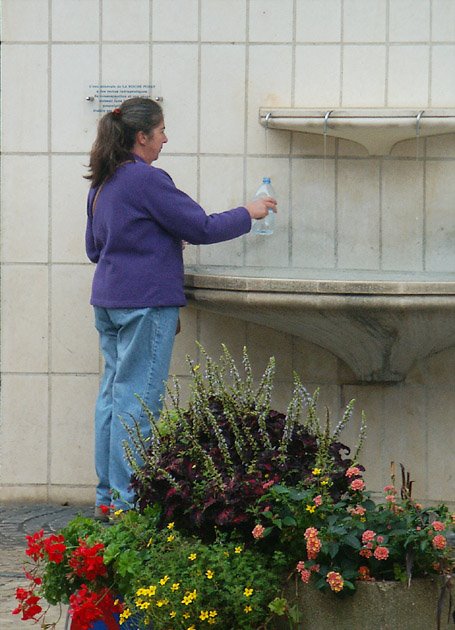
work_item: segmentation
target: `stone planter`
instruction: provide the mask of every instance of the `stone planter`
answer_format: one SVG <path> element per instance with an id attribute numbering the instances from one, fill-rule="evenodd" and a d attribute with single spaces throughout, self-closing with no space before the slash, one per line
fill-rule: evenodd
<path id="1" fill-rule="evenodd" d="M 297 584 L 297 594 L 295 585 L 289 585 L 287 596 L 293 603 L 297 603 L 301 612 L 302 620 L 298 630 L 437 630 L 437 605 L 442 583 L 436 579 L 414 579 L 410 588 L 399 582 L 358 582 L 356 592 L 352 595 L 341 598 L 330 592 L 320 592 L 310 585 L 301 583 Z M 453 615 L 448 623 L 448 597 L 446 597 L 441 622 L 441 630 L 455 630 Z M 276 630 L 289 628 L 289 624 L 278 625 Z"/>

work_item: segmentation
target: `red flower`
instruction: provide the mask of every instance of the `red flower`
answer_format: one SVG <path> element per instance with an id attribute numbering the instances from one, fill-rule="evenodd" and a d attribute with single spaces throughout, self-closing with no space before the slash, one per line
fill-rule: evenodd
<path id="1" fill-rule="evenodd" d="M 386 560 L 389 556 L 389 551 L 386 547 L 378 546 L 374 551 L 374 557 L 378 560 Z"/>
<path id="2" fill-rule="evenodd" d="M 31 619 L 38 621 L 37 615 L 42 612 L 42 607 L 38 604 L 40 597 L 36 595 L 32 589 L 16 588 L 16 598 L 19 602 L 19 604 L 12 612 L 12 614 L 22 614 L 21 620 L 25 621 Z"/>
<path id="3" fill-rule="evenodd" d="M 447 540 L 443 535 L 437 534 L 432 541 L 432 544 L 434 548 L 440 550 L 444 549 L 447 545 Z"/>
<path id="4" fill-rule="evenodd" d="M 74 550 L 68 563 L 69 565 L 77 576 L 85 578 L 90 581 L 94 580 L 96 577 L 106 575 L 107 571 L 103 557 L 100 553 L 104 549 L 104 545 L 101 542 L 96 544 L 91 547 L 87 546 L 86 541 L 80 540 L 79 546 Z"/>
<path id="5" fill-rule="evenodd" d="M 102 513 L 105 514 L 109 514 L 110 512 L 110 507 L 106 505 L 100 505 L 99 507 Z"/>
<path id="6" fill-rule="evenodd" d="M 115 603 L 113 598 L 108 589 L 104 588 L 98 592 L 89 591 L 86 585 L 82 584 L 81 588 L 74 594 L 70 595 L 70 604 L 69 613 L 73 620 L 75 626 L 80 630 L 89 630 L 93 627 L 93 622 L 104 618 L 109 614 L 121 611 L 123 605 Z"/>
<path id="7" fill-rule="evenodd" d="M 64 543 L 64 535 L 59 535 L 52 534 L 43 541 L 44 548 L 48 556 L 50 562 L 55 562 L 57 565 L 63 561 L 64 553 L 66 550 L 66 546 Z"/>
<path id="8" fill-rule="evenodd" d="M 44 558 L 43 539 L 44 534 L 44 530 L 42 529 L 37 532 L 31 535 L 26 535 L 26 539 L 28 543 L 28 547 L 24 553 L 29 556 L 36 562 L 40 559 Z"/>

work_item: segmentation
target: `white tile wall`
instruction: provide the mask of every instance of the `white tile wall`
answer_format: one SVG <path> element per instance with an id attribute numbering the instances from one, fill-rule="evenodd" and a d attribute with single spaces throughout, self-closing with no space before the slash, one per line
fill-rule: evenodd
<path id="1" fill-rule="evenodd" d="M 48 368 L 47 352 L 48 346 L 48 272 L 45 265 L 4 265 L 2 271 L 2 297 L 1 302 L 2 310 L 1 344 L 2 370 L 8 372 L 46 372 Z"/>
<path id="2" fill-rule="evenodd" d="M 423 266 L 422 246 L 423 242 L 423 223 L 424 219 L 423 204 L 423 166 L 421 162 L 413 161 L 394 161 L 385 161 L 382 176 L 382 225 L 381 229 L 382 239 L 382 268 L 388 270 L 421 271 Z"/>
<path id="3" fill-rule="evenodd" d="M 437 45 L 433 47 L 432 56 L 431 79 L 431 103 L 432 107 L 452 107 L 454 102 L 455 86 L 455 73 L 452 71 L 455 66 L 455 45 Z"/>
<path id="4" fill-rule="evenodd" d="M 363 46 L 353 45 L 344 46 L 343 65 L 342 96 L 342 107 L 380 107 L 384 105 L 385 95 L 386 61 L 386 52 L 384 46 L 375 46 L 367 45 Z"/>
<path id="5" fill-rule="evenodd" d="M 90 290 L 90 284 L 94 269 L 94 265 L 53 265 L 52 270 L 51 320 L 52 334 L 52 343 L 51 366 L 53 372 L 83 372 L 96 373 L 98 369 L 98 338 L 94 326 L 93 308 L 89 306 Z"/>
<path id="6" fill-rule="evenodd" d="M 455 3 L 451 0 L 431 0 L 431 16 L 432 14 L 431 25 L 432 30 L 431 35 L 433 41 L 449 41 L 453 42 L 455 39 Z"/>
<path id="7" fill-rule="evenodd" d="M 318 0 L 297 0 L 296 7 L 296 42 L 339 42 L 341 39 L 341 8 L 342 4 L 341 0 L 325 0 L 325 3 Z"/>
<path id="8" fill-rule="evenodd" d="M 243 153 L 245 122 L 245 47 L 241 45 L 210 45 L 204 44 L 201 51 L 201 89 L 200 112 L 201 119 L 200 148 L 201 152 L 220 153 Z"/>
<path id="9" fill-rule="evenodd" d="M 147 0 L 130 0 L 126 6 L 124 0 L 102 0 L 103 17 L 102 24 L 102 36 L 104 40 L 121 41 L 149 41 L 150 17 L 150 2 Z"/>
<path id="10" fill-rule="evenodd" d="M 51 3 L 52 9 L 52 37 L 53 41 L 97 41 L 99 38 L 99 11 L 98 2 L 93 2 L 93 0 L 55 0 Z"/>
<path id="11" fill-rule="evenodd" d="M 390 46 L 389 52 L 388 106 L 392 107 L 424 107 L 428 105 L 429 101 L 429 48 L 426 46 L 401 46 Z"/>
<path id="12" fill-rule="evenodd" d="M 383 42 L 386 34 L 386 19 L 387 3 L 382 0 L 369 0 L 368 4 L 361 0 L 345 0 L 343 7 L 344 12 L 343 17 L 343 40 L 346 42 Z"/>
<path id="13" fill-rule="evenodd" d="M 260 107 L 290 107 L 292 97 L 292 47 L 288 45 L 264 45 L 251 46 L 249 53 L 247 98 L 248 113 L 246 133 L 247 139 L 247 149 L 249 153 L 274 154 L 288 155 L 290 146 L 290 133 L 273 134 L 258 124 L 258 112 Z"/>
<path id="14" fill-rule="evenodd" d="M 288 42 L 292 40 L 293 32 L 293 0 L 282 0 L 278 3 L 274 0 L 250 0 L 249 19 L 249 38 L 250 42 Z"/>
<path id="15" fill-rule="evenodd" d="M 451 161 L 445 162 L 429 162 L 427 166 L 426 183 L 426 263 L 428 271 L 441 271 L 453 268 L 455 264 L 455 253 L 453 245 L 453 236 L 455 229 L 455 216 L 453 210 L 453 201 L 455 197 L 455 162 Z"/>
<path id="16" fill-rule="evenodd" d="M 296 47 L 295 105 L 303 107 L 321 107 L 333 108 L 340 103 L 341 68 L 340 64 L 341 52 L 340 47 L 335 45 L 322 45 L 318 46 L 305 45 Z"/>
<path id="17" fill-rule="evenodd" d="M 4 42 L 15 41 L 33 42 L 38 41 L 47 41 L 48 37 L 48 0 L 3 0 L 2 5 L 2 37 Z"/>
<path id="18" fill-rule="evenodd" d="M 51 163 L 52 170 L 51 191 L 51 206 L 52 210 L 51 223 L 51 258 L 53 263 L 87 263 L 84 238 L 86 222 L 86 199 L 90 183 L 82 177 L 87 174 L 88 156 L 74 155 L 53 155 Z"/>
<path id="19" fill-rule="evenodd" d="M 377 269 L 379 261 L 379 163 L 375 160 L 368 160 L 360 162 L 346 159 L 340 162 L 338 173 L 338 263 L 341 268 L 356 269 Z M 352 214 L 353 196 L 354 195 L 359 212 Z"/>
<path id="20" fill-rule="evenodd" d="M 263 175 L 270 174 L 280 203 L 274 238 L 245 238 L 211 247 L 186 247 L 185 262 L 260 275 L 266 267 L 282 275 L 355 274 L 411 273 L 422 269 L 445 277 L 454 270 L 453 221 L 455 134 L 399 143 L 385 159 L 372 158 L 360 144 L 313 135 L 265 130 L 258 123 L 259 106 L 346 107 L 452 107 L 455 99 L 455 2 L 448 0 L 202 0 L 4 0 L 2 66 L 2 340 L 3 392 L 0 443 L 9 446 L 1 468 L 2 497 L 93 498 L 91 426 L 99 365 L 98 342 L 88 301 L 93 270 L 84 254 L 85 200 L 88 183 L 82 177 L 99 118 L 86 98 L 91 83 L 156 83 L 162 96 L 169 141 L 156 165 L 169 171 L 177 185 L 210 210 L 222 210 L 252 197 Z M 420 495 L 453 496 L 450 443 L 439 450 L 441 436 L 451 435 L 453 349 L 418 363 L 404 386 L 347 386 L 355 377 L 336 357 L 314 345 L 244 322 L 188 309 L 182 311 L 182 332 L 176 339 L 172 370 L 181 375 L 185 396 L 189 386 L 184 357 L 188 353 L 197 358 L 196 337 L 217 357 L 224 340 L 238 359 L 246 343 L 258 373 L 270 354 L 275 353 L 279 364 L 275 402 L 283 409 L 289 396 L 292 369 L 300 370 L 310 390 L 323 384 L 323 400 L 336 412 L 342 399 L 354 395 L 368 414 L 369 432 L 364 459 L 374 462 L 367 474 L 377 490 L 387 481 L 390 457 L 422 461 L 421 470 L 429 473 L 418 473 Z M 26 452 L 35 451 L 35 458 L 23 457 L 13 448 L 17 426 L 25 436 Z M 441 481 L 434 464 L 445 457 L 447 477 Z M 420 437 L 409 444 L 405 436 L 417 429 Z M 428 423 L 428 445 L 422 437 Z"/>
<path id="21" fill-rule="evenodd" d="M 209 156 L 201 158 L 200 166 L 201 186 L 200 202 L 207 212 L 220 212 L 243 205 L 246 201 L 244 193 L 243 158 L 239 157 L 224 157 Z M 243 266 L 243 250 L 244 246 L 242 237 L 233 241 L 200 247 L 200 260 L 202 264 L 221 266 Z"/>
<path id="22" fill-rule="evenodd" d="M 202 41 L 225 42 L 241 42 L 246 40 L 246 10 L 247 4 L 246 0 L 201 0 L 201 37 Z"/>
<path id="23" fill-rule="evenodd" d="M 49 161 L 47 156 L 28 156 L 25 162 L 23 157 L 16 155 L 2 157 L 2 165 L 3 183 L 1 193 L 1 199 L 3 211 L 1 242 L 1 248 L 2 260 L 6 262 L 47 262 L 48 256 L 48 195 Z M 24 179 L 28 183 L 24 186 Z"/>
<path id="24" fill-rule="evenodd" d="M 391 0 L 390 5 L 390 15 L 389 38 L 392 42 L 428 41 L 430 37 L 430 0 Z"/>
<path id="25" fill-rule="evenodd" d="M 98 388 L 98 377 L 84 375 L 54 375 L 51 380 L 51 385 L 53 393 L 51 404 L 50 450 L 50 481 L 56 485 L 69 484 L 90 484 L 95 485 L 96 481 L 93 462 L 94 458 L 93 452 L 94 448 L 93 415 Z M 75 469 L 81 470 L 76 479 L 74 474 Z"/>
<path id="26" fill-rule="evenodd" d="M 77 44 L 73 45 L 55 44 L 52 48 L 52 104 L 51 113 L 52 135 L 52 150 L 59 152 L 85 152 L 90 149 L 95 136 L 98 117 L 93 111 L 93 104 L 85 100 L 86 96 L 91 93 L 89 85 L 98 83 L 98 71 L 99 49 L 97 45 L 91 44 Z"/>
<path id="27" fill-rule="evenodd" d="M 197 44 L 162 44 L 153 46 L 153 81 L 158 83 L 162 92 L 165 96 L 163 103 L 166 127 L 166 132 L 169 138 L 169 144 L 165 147 L 165 151 L 188 153 L 197 152 L 198 142 L 198 104 L 199 86 L 198 69 L 199 53 Z M 168 72 L 171 67 L 173 72 Z"/>
<path id="28" fill-rule="evenodd" d="M 24 45 L 12 44 L 2 48 L 2 98 L 4 103 L 9 103 L 10 107 L 2 108 L 2 143 L 3 151 L 16 151 L 25 152 L 48 151 L 48 46 L 35 44 Z"/>
<path id="29" fill-rule="evenodd" d="M 177 3 L 166 0 L 154 0 L 153 4 L 152 25 L 152 37 L 153 41 L 198 41 L 198 0 L 181 0 Z"/>
<path id="30" fill-rule="evenodd" d="M 1 445 L 2 477 L 2 483 L 9 484 L 47 484 L 48 426 L 48 381 L 46 376 L 25 374 L 5 374 L 2 379 L 2 399 L 1 406 L 3 427 Z"/>
<path id="31" fill-rule="evenodd" d="M 335 229 L 336 225 L 335 206 L 335 164 L 333 159 L 295 160 L 293 164 L 292 179 L 292 260 L 294 267 L 317 267 L 318 269 L 335 267 Z"/>

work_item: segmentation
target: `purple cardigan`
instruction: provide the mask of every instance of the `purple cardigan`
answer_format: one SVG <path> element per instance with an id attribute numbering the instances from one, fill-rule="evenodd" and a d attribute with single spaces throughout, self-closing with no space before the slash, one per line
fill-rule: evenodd
<path id="1" fill-rule="evenodd" d="M 239 207 L 222 213 L 207 215 L 203 209 L 185 193 L 177 189 L 169 175 L 162 170 L 149 165 L 135 154 L 134 161 L 122 165 L 104 185 L 98 197 L 93 217 L 91 208 L 97 189 L 90 188 L 87 205 L 86 250 L 88 258 L 97 264 L 92 285 L 91 304 L 108 308 L 136 308 L 166 306 L 184 306 L 186 302 L 183 287 L 183 272 L 182 240 L 195 244 L 208 244 L 229 240 L 249 232 L 252 223 L 247 208 Z"/>

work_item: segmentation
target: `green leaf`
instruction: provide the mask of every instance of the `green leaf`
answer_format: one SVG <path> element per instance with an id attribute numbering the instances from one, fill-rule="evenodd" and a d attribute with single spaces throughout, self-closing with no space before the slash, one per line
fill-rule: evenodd
<path id="1" fill-rule="evenodd" d="M 328 550 L 329 554 L 332 559 L 336 556 L 338 552 L 340 547 L 339 543 L 334 542 L 330 542 L 328 545 Z"/>
<path id="2" fill-rule="evenodd" d="M 271 489 L 274 492 L 272 493 L 281 494 L 289 494 L 289 489 L 284 486 L 278 485 L 280 484 L 274 484 Z"/>
<path id="3" fill-rule="evenodd" d="M 355 591 L 356 588 L 354 584 L 350 581 L 345 579 L 344 582 L 344 587 L 346 587 L 350 590 Z"/>
<path id="4" fill-rule="evenodd" d="M 347 534 L 343 539 L 343 542 L 347 544 L 349 546 L 355 549 L 359 549 L 361 548 L 361 544 L 358 538 L 351 534 Z"/>
<path id="5" fill-rule="evenodd" d="M 293 517 L 289 516 L 287 516 L 283 518 L 283 525 L 286 526 L 290 527 L 295 526 L 297 525 L 297 521 Z"/>

